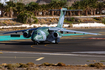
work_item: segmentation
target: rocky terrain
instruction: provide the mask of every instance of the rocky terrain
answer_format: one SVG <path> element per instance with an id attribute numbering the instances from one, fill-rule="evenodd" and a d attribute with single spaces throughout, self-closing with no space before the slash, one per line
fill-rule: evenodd
<path id="1" fill-rule="evenodd" d="M 101 63 L 97 63 L 86 65 L 88 64 L 82 65 L 65 65 L 64 63 L 60 62 L 56 64 L 46 63 L 48 62 L 41 64 L 37 65 L 31 62 L 25 64 L 23 63 L 9 64 L 4 63 L 0 65 L 0 70 L 104 70 L 105 69 L 105 65 L 104 65 Z"/>

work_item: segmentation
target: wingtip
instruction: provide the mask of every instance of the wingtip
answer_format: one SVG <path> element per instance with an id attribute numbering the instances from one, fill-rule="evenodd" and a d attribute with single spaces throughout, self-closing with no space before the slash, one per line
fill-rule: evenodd
<path id="1" fill-rule="evenodd" d="M 99 35 L 103 35 L 101 34 L 96 34 Z"/>
<path id="2" fill-rule="evenodd" d="M 5 34 L 9 34 L 7 33 L 2 33 Z"/>
<path id="3" fill-rule="evenodd" d="M 96 35 L 101 35 L 103 34 L 95 33 L 97 34 L 93 34 Z"/>

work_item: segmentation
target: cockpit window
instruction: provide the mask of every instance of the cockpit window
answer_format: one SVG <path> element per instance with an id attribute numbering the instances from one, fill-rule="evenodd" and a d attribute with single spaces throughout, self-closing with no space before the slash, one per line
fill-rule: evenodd
<path id="1" fill-rule="evenodd" d="M 34 30 L 33 34 L 37 34 L 36 30 L 35 32 Z"/>
<path id="2" fill-rule="evenodd" d="M 37 34 L 40 35 L 40 33 Z"/>

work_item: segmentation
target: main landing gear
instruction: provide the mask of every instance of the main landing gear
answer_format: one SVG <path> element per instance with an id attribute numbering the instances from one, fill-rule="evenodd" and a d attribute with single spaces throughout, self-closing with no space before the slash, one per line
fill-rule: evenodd
<path id="1" fill-rule="evenodd" d="M 38 42 L 37 41 L 33 41 L 34 43 L 34 45 L 38 45 Z"/>
<path id="2" fill-rule="evenodd" d="M 55 42 L 55 44 L 58 44 L 58 39 L 56 37 Z"/>

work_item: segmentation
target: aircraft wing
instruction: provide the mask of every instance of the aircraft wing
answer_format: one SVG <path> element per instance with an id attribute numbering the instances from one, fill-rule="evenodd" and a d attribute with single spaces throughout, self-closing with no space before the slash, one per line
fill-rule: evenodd
<path id="1" fill-rule="evenodd" d="M 65 29 L 61 30 L 61 31 L 68 32 L 80 33 L 87 34 L 96 35 L 100 35 L 97 33 L 93 33 L 80 31 L 70 30 L 65 30 L 67 29 L 63 30 Z"/>
<path id="2" fill-rule="evenodd" d="M 26 31 L 35 30 L 39 28 L 33 28 L 31 29 L 21 30 L 8 32 L 2 34 L 6 34 L 13 33 L 22 32 Z"/>
<path id="3" fill-rule="evenodd" d="M 81 31 L 69 30 L 61 28 L 57 28 L 53 29 L 55 28 L 51 28 L 48 30 L 60 31 L 68 32 L 81 33 L 86 34 L 97 35 L 101 35 L 97 33 L 95 33 L 85 32 Z"/>

